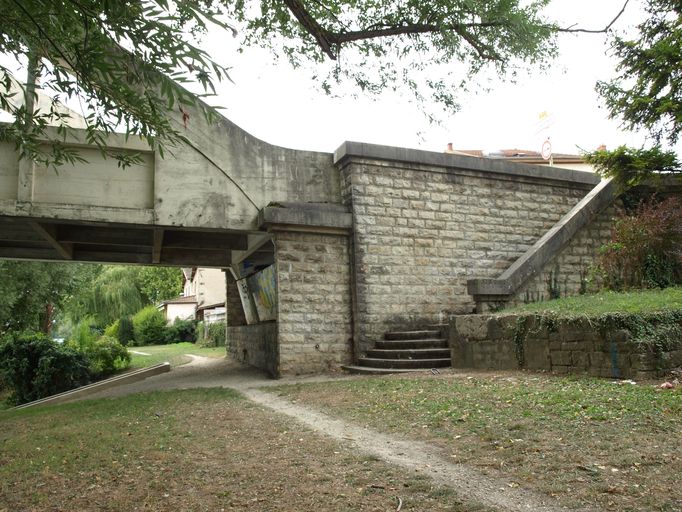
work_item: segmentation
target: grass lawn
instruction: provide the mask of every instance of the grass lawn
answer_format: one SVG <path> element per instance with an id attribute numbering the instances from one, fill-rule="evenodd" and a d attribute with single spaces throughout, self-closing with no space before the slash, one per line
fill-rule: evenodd
<path id="1" fill-rule="evenodd" d="M 0 511 L 31 510 L 125 511 L 139 510 L 170 511 L 379 511 L 396 510 L 400 496 L 404 511 L 433 511 L 470 512 L 486 510 L 474 505 L 461 503 L 451 491 L 433 487 L 428 480 L 355 453 L 297 425 L 288 419 L 251 404 L 232 391 L 223 389 L 203 389 L 140 394 L 118 399 L 96 400 L 64 405 L 0 413 Z"/>
<path id="2" fill-rule="evenodd" d="M 512 312 L 551 312 L 559 316 L 574 316 L 578 315 L 597 316 L 607 313 L 617 312 L 626 313 L 646 313 L 667 310 L 682 310 L 682 287 L 673 287 L 673 288 L 649 290 L 642 290 L 627 292 L 603 292 L 598 294 L 569 297 L 559 299 L 528 304 L 514 308 L 506 309 L 501 314 Z"/>
<path id="3" fill-rule="evenodd" d="M 682 389 L 662 391 L 651 385 L 636 385 L 584 378 L 571 378 L 510 372 L 502 374 L 471 373 L 467 376 L 456 374 L 360 378 L 348 381 L 277 387 L 276 392 L 313 408 L 388 432 L 400 433 L 406 437 L 434 443 L 442 448 L 444 457 L 473 466 L 486 473 L 502 477 L 514 486 L 533 488 L 556 497 L 568 506 L 593 505 L 607 510 L 628 511 L 682 511 L 682 486 L 678 483 L 682 470 Z"/>
<path id="4" fill-rule="evenodd" d="M 184 342 L 175 344 L 132 347 L 128 347 L 129 351 L 143 352 L 151 355 L 143 355 L 131 353 L 131 369 L 148 367 L 154 365 L 165 362 L 170 362 L 172 367 L 184 364 L 192 360 L 185 354 L 191 354 L 205 357 L 218 358 L 225 357 L 226 353 L 225 347 L 202 347 L 193 343 Z"/>

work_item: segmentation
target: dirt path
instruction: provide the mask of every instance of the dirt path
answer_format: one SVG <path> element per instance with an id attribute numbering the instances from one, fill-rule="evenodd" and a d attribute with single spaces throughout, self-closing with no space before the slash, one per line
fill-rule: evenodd
<path id="1" fill-rule="evenodd" d="M 556 512 L 568 509 L 556 504 L 552 498 L 508 486 L 506 481 L 485 476 L 469 467 L 444 460 L 434 447 L 427 444 L 409 440 L 405 440 L 345 421 L 288 401 L 264 390 L 267 386 L 306 382 L 316 382 L 350 377 L 335 377 L 291 378 L 274 381 L 255 369 L 247 368 L 232 362 L 191 355 L 193 362 L 175 368 L 169 373 L 150 378 L 144 381 L 108 390 L 88 398 L 101 398 L 154 390 L 211 387 L 227 387 L 239 391 L 252 401 L 275 412 L 291 417 L 306 426 L 331 437 L 339 443 L 389 463 L 431 478 L 437 484 L 451 488 L 462 497 L 502 511 L 519 512 L 533 511 L 540 512 Z"/>

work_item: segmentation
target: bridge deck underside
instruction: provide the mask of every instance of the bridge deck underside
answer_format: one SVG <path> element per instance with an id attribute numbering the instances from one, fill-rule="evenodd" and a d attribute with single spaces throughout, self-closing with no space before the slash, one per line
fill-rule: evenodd
<path id="1" fill-rule="evenodd" d="M 231 264 L 231 251 L 248 249 L 247 234 L 219 231 L 184 230 L 154 226 L 60 222 L 53 219 L 45 221 L 27 218 L 0 216 L 0 258 L 13 259 L 22 259 L 140 264 L 145 265 L 227 267 Z"/>

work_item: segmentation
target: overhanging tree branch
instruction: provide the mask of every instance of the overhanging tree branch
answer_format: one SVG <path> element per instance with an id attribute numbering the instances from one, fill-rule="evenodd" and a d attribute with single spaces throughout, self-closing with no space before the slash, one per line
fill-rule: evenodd
<path id="1" fill-rule="evenodd" d="M 618 14 L 614 17 L 608 25 L 602 29 L 598 29 L 594 30 L 568 27 L 566 28 L 559 28 L 555 29 L 559 32 L 572 33 L 590 33 L 595 34 L 608 32 L 615 23 L 623 14 L 630 0 L 626 0 Z"/>
<path id="2" fill-rule="evenodd" d="M 284 2 L 304 28 L 309 33 L 315 38 L 318 44 L 331 60 L 335 60 L 337 55 L 331 50 L 330 36 L 331 34 L 318 23 L 315 19 L 305 8 L 299 0 L 284 0 Z"/>
<path id="3" fill-rule="evenodd" d="M 454 32 L 475 49 L 481 58 L 487 60 L 500 60 L 501 56 L 472 33 L 472 29 L 512 28 L 513 24 L 502 21 L 485 21 L 465 23 L 426 23 L 405 21 L 398 24 L 385 24 L 381 27 L 374 25 L 365 29 L 343 32 L 330 30 L 322 26 L 306 8 L 300 0 L 283 0 L 288 8 L 307 32 L 314 37 L 318 45 L 330 59 L 336 60 L 338 56 L 338 48 L 346 43 L 361 41 L 394 36 Z M 603 29 L 588 29 L 569 27 L 561 27 L 554 25 L 539 25 L 540 28 L 562 33 L 587 33 L 596 34 L 608 32 L 615 23 L 623 14 L 630 0 L 626 0 L 618 13 Z M 336 53 L 332 47 L 337 47 Z"/>

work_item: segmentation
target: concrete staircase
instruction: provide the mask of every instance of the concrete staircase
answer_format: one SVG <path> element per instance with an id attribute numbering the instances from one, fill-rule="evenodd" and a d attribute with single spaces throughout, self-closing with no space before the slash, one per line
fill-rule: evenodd
<path id="1" fill-rule="evenodd" d="M 380 374 L 421 371 L 451 366 L 451 354 L 447 339 L 443 334 L 441 326 L 433 326 L 426 330 L 386 332 L 382 341 L 378 341 L 373 349 L 368 350 L 366 357 L 360 357 L 357 364 L 342 367 L 352 373 Z"/>

